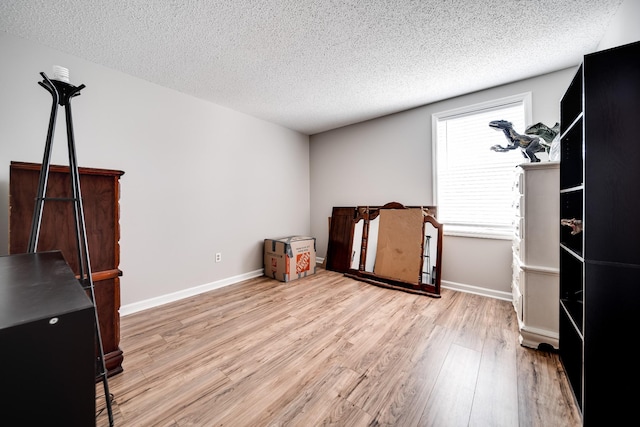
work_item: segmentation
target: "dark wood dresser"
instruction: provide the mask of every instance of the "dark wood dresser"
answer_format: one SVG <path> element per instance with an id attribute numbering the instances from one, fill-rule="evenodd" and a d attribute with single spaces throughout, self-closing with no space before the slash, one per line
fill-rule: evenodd
<path id="1" fill-rule="evenodd" d="M 83 201 L 89 253 L 106 368 L 110 377 L 122 371 L 123 351 L 119 348 L 120 336 L 120 279 L 122 272 L 119 268 L 119 240 L 120 236 L 119 221 L 119 181 L 124 172 L 117 170 L 86 168 L 79 168 L 81 193 Z M 9 254 L 19 254 L 27 251 L 41 165 L 35 163 L 11 162 L 10 171 L 9 206 Z M 39 240 L 37 251 L 60 250 L 76 275 L 79 275 L 73 203 L 67 200 L 47 200 L 44 204 Z M 70 174 L 68 167 L 51 165 L 46 194 L 46 198 L 71 198 Z"/>

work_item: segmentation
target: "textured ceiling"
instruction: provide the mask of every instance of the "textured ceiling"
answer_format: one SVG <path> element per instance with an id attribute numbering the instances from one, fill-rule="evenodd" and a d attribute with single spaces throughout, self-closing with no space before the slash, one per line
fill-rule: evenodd
<path id="1" fill-rule="evenodd" d="M 1 0 L 0 5 L 0 30 L 34 41 L 157 84 L 309 134 L 319 132 L 456 96 L 577 65 L 584 54 L 595 51 L 610 21 L 623 0 L 259 0 L 112 0 L 108 1 L 66 0 Z"/>

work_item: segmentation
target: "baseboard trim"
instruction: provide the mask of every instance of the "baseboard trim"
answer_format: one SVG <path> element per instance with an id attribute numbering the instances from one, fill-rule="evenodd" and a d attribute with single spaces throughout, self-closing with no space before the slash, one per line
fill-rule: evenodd
<path id="1" fill-rule="evenodd" d="M 513 297 L 512 292 L 506 292 L 464 284 L 455 282 L 441 280 L 441 287 L 452 290 L 457 291 L 475 294 L 492 298 L 508 301 L 512 301 Z"/>
<path id="2" fill-rule="evenodd" d="M 264 269 L 260 269 L 251 272 L 231 277 L 217 281 L 182 290 L 180 291 L 152 298 L 138 302 L 121 306 L 119 311 L 121 316 L 124 316 L 177 301 L 186 298 L 243 281 L 264 275 Z"/>
<path id="3" fill-rule="evenodd" d="M 455 282 L 441 280 L 441 287 L 456 291 L 470 293 L 488 297 L 508 301 L 513 301 L 513 296 L 511 291 L 507 292 L 499 291 L 494 290 Z M 316 260 L 318 264 L 322 264 L 325 258 L 317 257 Z"/>

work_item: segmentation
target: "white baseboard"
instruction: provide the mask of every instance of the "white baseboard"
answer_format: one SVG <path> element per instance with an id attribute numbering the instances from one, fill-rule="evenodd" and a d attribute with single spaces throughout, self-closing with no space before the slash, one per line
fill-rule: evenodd
<path id="1" fill-rule="evenodd" d="M 509 301 L 513 300 L 512 292 L 506 292 L 464 284 L 448 281 L 441 280 L 441 287 L 444 288 L 457 291 L 475 294 L 492 298 Z"/>
<path id="2" fill-rule="evenodd" d="M 442 280 L 441 283 L 441 287 L 457 291 L 475 294 L 492 298 L 509 301 L 513 301 L 513 296 L 511 291 L 508 292 L 498 291 L 491 289 L 479 287 L 474 286 L 465 284 Z M 316 263 L 321 264 L 324 260 L 324 258 L 316 257 Z"/>
<path id="3" fill-rule="evenodd" d="M 124 316 L 155 307 L 180 300 L 186 298 L 206 292 L 236 283 L 264 275 L 264 269 L 255 270 L 255 271 L 235 276 L 206 284 L 201 285 L 187 289 L 134 303 L 121 306 L 119 311 L 121 316 Z"/>

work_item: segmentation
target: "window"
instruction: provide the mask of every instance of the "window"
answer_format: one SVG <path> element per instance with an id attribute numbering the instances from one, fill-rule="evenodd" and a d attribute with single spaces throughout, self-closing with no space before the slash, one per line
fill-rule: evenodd
<path id="1" fill-rule="evenodd" d="M 438 211 L 439 221 L 445 224 L 445 232 L 449 234 L 499 238 L 510 238 L 513 234 L 514 211 L 512 207 L 516 166 L 527 161 L 519 148 L 505 152 L 496 152 L 489 149 L 495 145 L 507 146 L 508 142 L 503 132 L 489 127 L 489 122 L 496 120 L 506 120 L 511 122 L 516 133 L 524 133 L 525 124 L 531 122 L 530 116 L 531 94 L 527 93 L 467 107 L 434 114 L 432 118 L 434 161 L 434 196 Z"/>

